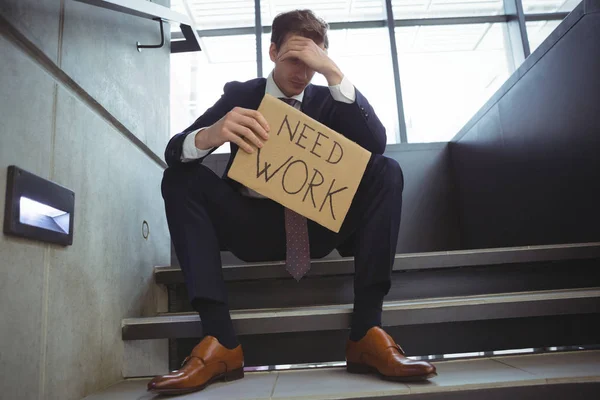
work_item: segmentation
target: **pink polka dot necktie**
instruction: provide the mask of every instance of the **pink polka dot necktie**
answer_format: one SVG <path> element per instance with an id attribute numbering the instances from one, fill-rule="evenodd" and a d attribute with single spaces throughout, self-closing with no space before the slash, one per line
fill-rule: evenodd
<path id="1" fill-rule="evenodd" d="M 286 270 L 298 281 L 310 270 L 310 253 L 307 218 L 285 207 L 286 254 Z M 299 101 L 294 99 L 280 98 L 280 99 L 293 107 L 297 108 Z"/>

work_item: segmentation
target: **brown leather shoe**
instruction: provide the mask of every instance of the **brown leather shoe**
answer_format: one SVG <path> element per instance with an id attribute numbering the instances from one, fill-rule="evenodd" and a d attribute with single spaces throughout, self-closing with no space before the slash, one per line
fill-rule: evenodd
<path id="1" fill-rule="evenodd" d="M 346 350 L 347 371 L 351 373 L 378 373 L 383 379 L 404 382 L 408 382 L 426 380 L 437 375 L 435 367 L 430 363 L 423 361 L 414 361 L 405 357 L 404 352 L 384 330 L 378 327 L 372 327 L 362 339 L 356 342 L 348 340 Z"/>
<path id="2" fill-rule="evenodd" d="M 221 380 L 230 381 L 244 378 L 243 361 L 243 352 L 240 344 L 234 349 L 230 350 L 220 344 L 214 336 L 206 336 L 193 350 L 190 356 L 186 357 L 180 369 L 166 375 L 154 377 L 148 384 L 148 391 L 159 394 L 174 395 L 189 393 L 203 389 L 213 382 Z"/>

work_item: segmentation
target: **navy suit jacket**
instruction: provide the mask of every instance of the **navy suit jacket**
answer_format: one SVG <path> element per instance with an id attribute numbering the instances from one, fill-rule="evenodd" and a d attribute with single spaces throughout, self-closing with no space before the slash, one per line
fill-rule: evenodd
<path id="1" fill-rule="evenodd" d="M 350 104 L 336 101 L 332 97 L 328 87 L 309 84 L 305 89 L 304 95 L 301 107 L 302 112 L 348 138 L 374 154 L 383 154 L 387 142 L 385 129 L 365 97 L 356 88 L 356 101 Z M 257 110 L 265 94 L 266 78 L 258 78 L 245 82 L 230 82 L 225 85 L 222 97 L 187 129 L 171 138 L 165 152 L 165 158 L 168 166 L 180 165 L 184 139 L 192 132 L 203 127 L 208 127 L 219 120 L 235 107 L 239 107 Z M 231 142 L 231 154 L 223 178 L 227 179 L 227 172 L 239 147 Z M 202 163 L 203 157 L 190 163 Z"/>

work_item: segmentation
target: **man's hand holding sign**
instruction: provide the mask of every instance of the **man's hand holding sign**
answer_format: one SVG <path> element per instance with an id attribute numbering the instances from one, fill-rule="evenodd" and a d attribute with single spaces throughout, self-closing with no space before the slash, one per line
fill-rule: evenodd
<path id="1" fill-rule="evenodd" d="M 228 173 L 229 177 L 332 230 L 338 232 L 362 178 L 371 153 L 367 151 L 343 136 L 272 96 L 266 94 L 258 110 L 272 128 L 269 140 L 255 152 L 249 153 L 238 152 Z"/>

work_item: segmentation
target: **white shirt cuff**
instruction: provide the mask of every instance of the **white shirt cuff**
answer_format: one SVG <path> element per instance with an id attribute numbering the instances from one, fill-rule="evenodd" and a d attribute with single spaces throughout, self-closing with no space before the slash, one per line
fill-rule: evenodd
<path id="1" fill-rule="evenodd" d="M 195 138 L 198 133 L 207 128 L 201 128 L 189 134 L 185 139 L 183 143 L 183 147 L 182 151 L 181 160 L 183 162 L 189 162 L 203 157 L 210 153 L 211 149 L 205 150 L 201 150 L 195 147 Z"/>
<path id="2" fill-rule="evenodd" d="M 329 86 L 330 92 L 334 100 L 345 103 L 349 104 L 354 103 L 356 98 L 355 87 L 345 75 L 339 85 Z"/>

